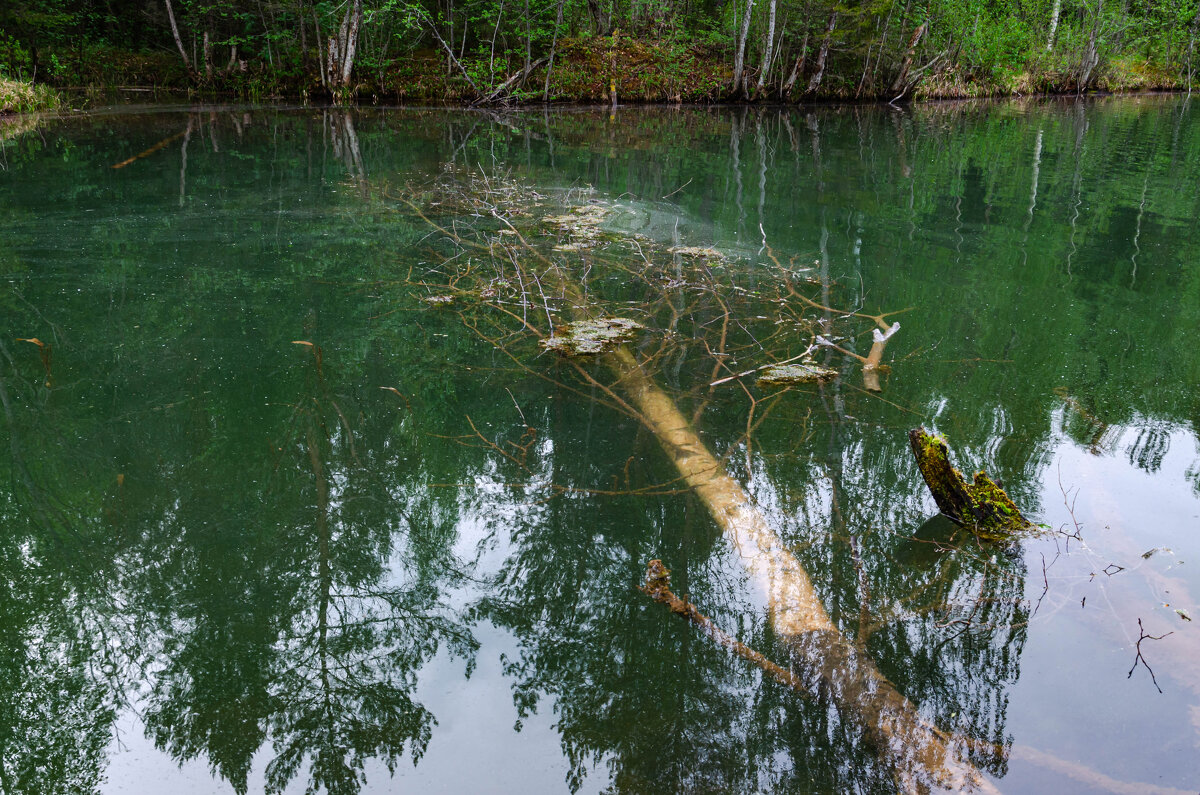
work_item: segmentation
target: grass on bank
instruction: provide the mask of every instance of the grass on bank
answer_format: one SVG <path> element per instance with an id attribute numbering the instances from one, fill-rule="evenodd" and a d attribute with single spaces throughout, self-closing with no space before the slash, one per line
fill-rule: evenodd
<path id="1" fill-rule="evenodd" d="M 26 113 L 57 110 L 61 103 L 61 99 L 55 91 L 47 86 L 0 78 L 0 114 Z"/>

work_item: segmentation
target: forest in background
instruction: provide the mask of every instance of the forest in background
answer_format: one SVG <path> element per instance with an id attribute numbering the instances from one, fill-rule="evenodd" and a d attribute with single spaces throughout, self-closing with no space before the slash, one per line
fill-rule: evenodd
<path id="1" fill-rule="evenodd" d="M 156 87 L 234 93 L 254 99 L 276 96 L 437 102 L 611 101 L 613 87 L 620 101 L 882 99 L 1189 88 L 1194 83 L 1199 0 L 797 0 L 8 0 L 0 5 L 0 78 L 65 87 Z"/>

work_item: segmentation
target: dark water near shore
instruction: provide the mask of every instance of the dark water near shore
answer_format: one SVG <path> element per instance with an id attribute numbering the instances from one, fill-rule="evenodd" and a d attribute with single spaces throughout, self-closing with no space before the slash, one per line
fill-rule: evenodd
<path id="1" fill-rule="evenodd" d="M 529 331 L 559 309 L 550 285 L 485 250 L 452 246 L 414 211 L 472 241 L 499 228 L 477 197 L 523 221 L 571 207 L 602 207 L 604 238 L 627 257 L 562 249 L 554 227 L 521 226 L 532 246 L 584 282 L 596 302 L 646 324 L 634 348 L 805 566 L 832 617 L 926 717 L 948 732 L 981 741 L 970 759 L 1004 792 L 1198 791 L 1200 780 L 1200 368 L 1200 104 L 1157 98 L 815 110 L 655 109 L 532 111 L 503 115 L 450 111 L 217 108 L 103 112 L 0 134 L 0 790 L 5 793 L 393 792 L 892 792 L 894 774 L 821 692 L 802 700 L 635 590 L 654 557 L 674 570 L 673 586 L 739 640 L 785 663 L 768 616 L 720 530 L 598 367 L 573 368 L 539 349 Z M 947 435 L 962 470 L 987 469 L 1047 532 L 998 549 L 930 519 L 936 510 L 908 452 L 907 429 L 923 424 Z M 800 354 L 819 332 L 865 355 L 872 322 L 812 308 L 787 288 L 815 302 L 901 322 L 886 351 L 882 394 L 865 391 L 859 362 L 827 347 L 815 353 L 839 378 L 780 392 L 727 376 Z M 484 301 L 428 303 L 469 284 Z M 697 262 L 678 246 L 714 248 L 726 259 Z"/>

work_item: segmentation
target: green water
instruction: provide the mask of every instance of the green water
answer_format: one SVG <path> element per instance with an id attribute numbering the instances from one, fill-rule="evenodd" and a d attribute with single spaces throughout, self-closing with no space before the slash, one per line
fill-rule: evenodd
<path id="1" fill-rule="evenodd" d="M 895 772 L 825 686 L 802 699 L 636 590 L 651 558 L 673 569 L 673 587 L 728 632 L 784 665 L 789 657 L 738 557 L 599 363 L 575 367 L 539 349 L 533 331 L 564 310 L 540 253 L 586 287 L 594 303 L 647 325 L 633 349 L 805 566 L 833 619 L 930 722 L 979 742 L 969 759 L 1004 792 L 1105 792 L 1120 784 L 1194 793 L 1200 782 L 1200 623 L 1200 511 L 1200 106 L 1172 98 L 792 111 L 625 109 L 512 113 L 234 108 L 119 109 L 0 133 L 0 789 L 6 793 L 397 792 L 891 792 Z M 997 549 L 940 522 L 907 448 L 907 429 L 923 424 L 946 434 L 962 470 L 987 469 L 1048 533 Z M 833 382 L 779 391 L 723 378 L 802 353 L 818 333 L 865 355 L 872 321 L 815 309 L 787 293 L 785 278 L 809 300 L 902 323 L 886 347 L 882 393 L 866 391 L 859 361 L 823 346 L 815 360 L 840 372 Z M 497 237 L 502 222 L 480 211 L 479 197 L 510 210 L 532 245 L 524 262 L 449 241 L 414 212 L 474 243 Z M 582 206 L 606 210 L 600 248 L 553 252 L 562 235 L 536 218 Z M 697 262 L 668 248 L 713 246 L 729 259 Z M 447 307 L 422 300 L 470 288 Z"/>

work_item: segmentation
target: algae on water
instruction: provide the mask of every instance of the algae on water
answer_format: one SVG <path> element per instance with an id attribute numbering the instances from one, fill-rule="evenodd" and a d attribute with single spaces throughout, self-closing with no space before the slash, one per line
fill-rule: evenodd
<path id="1" fill-rule="evenodd" d="M 770 366 L 762 370 L 756 380 L 757 386 L 784 386 L 805 383 L 819 382 L 829 380 L 838 375 L 837 371 L 811 363 L 794 363 Z"/>
<path id="2" fill-rule="evenodd" d="M 601 318 L 571 322 L 555 330 L 552 336 L 541 341 L 541 345 L 544 349 L 568 356 L 599 354 L 632 339 L 636 331 L 644 328 L 640 323 L 626 318 Z"/>

